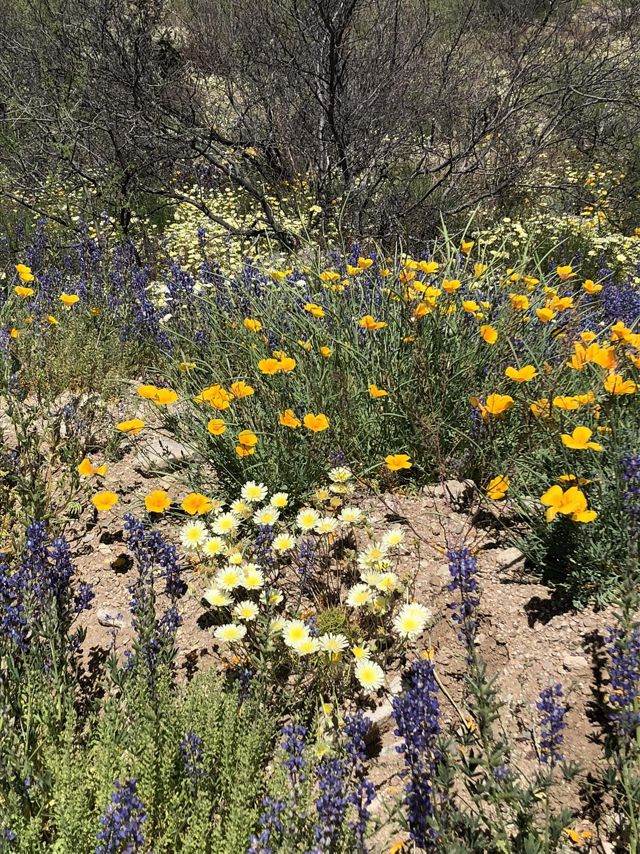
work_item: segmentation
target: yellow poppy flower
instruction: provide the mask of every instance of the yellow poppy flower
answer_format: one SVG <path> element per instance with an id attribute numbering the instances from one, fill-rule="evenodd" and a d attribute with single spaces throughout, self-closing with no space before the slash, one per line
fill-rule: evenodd
<path id="1" fill-rule="evenodd" d="M 412 465 L 410 456 L 406 454 L 392 454 L 385 457 L 385 462 L 388 469 L 392 471 L 398 471 L 404 469 L 410 469 Z"/>
<path id="2" fill-rule="evenodd" d="M 319 351 L 321 355 L 325 358 L 329 358 L 332 354 L 333 351 L 332 351 L 330 347 L 326 346 L 322 346 Z"/>
<path id="3" fill-rule="evenodd" d="M 457 279 L 443 279 L 442 284 L 442 288 L 445 292 L 450 294 L 453 293 L 461 287 L 462 285 L 461 281 Z"/>
<path id="4" fill-rule="evenodd" d="M 212 509 L 213 505 L 212 501 L 207 497 L 200 493 L 189 493 L 183 500 L 181 503 L 181 507 L 188 515 L 202 515 L 208 513 Z"/>
<path id="5" fill-rule="evenodd" d="M 533 415 L 537 417 L 548 417 L 550 414 L 550 409 L 549 400 L 545 398 L 539 399 L 530 404 L 529 408 Z"/>
<path id="6" fill-rule="evenodd" d="M 625 380 L 622 375 L 614 373 L 609 375 L 604 382 L 604 387 L 607 392 L 616 396 L 634 394 L 637 390 L 637 384 L 633 381 L 629 379 Z"/>
<path id="7" fill-rule="evenodd" d="M 325 317 L 325 311 L 323 307 L 317 304 L 313 303 L 308 303 L 304 305 L 304 310 L 311 314 L 314 317 L 319 319 Z"/>
<path id="8" fill-rule="evenodd" d="M 101 512 L 110 510 L 119 500 L 117 494 L 109 491 L 103 491 L 105 492 L 98 493 L 92 496 L 92 502 L 97 511 Z"/>
<path id="9" fill-rule="evenodd" d="M 77 303 L 80 299 L 78 295 L 73 294 L 61 293 L 59 299 L 65 306 L 70 307 Z"/>
<path id="10" fill-rule="evenodd" d="M 204 389 L 194 400 L 201 404 L 206 402 L 213 408 L 220 410 L 228 409 L 233 396 L 217 383 Z"/>
<path id="11" fill-rule="evenodd" d="M 604 450 L 603 446 L 598 443 L 591 441 L 592 431 L 585 426 L 578 426 L 574 429 L 572 434 L 561 434 L 562 443 L 568 448 L 576 450 L 591 450 L 599 452 Z"/>
<path id="12" fill-rule="evenodd" d="M 262 329 L 262 324 L 259 320 L 252 318 L 246 318 L 243 320 L 243 324 L 247 330 L 253 333 L 259 333 Z"/>
<path id="13" fill-rule="evenodd" d="M 481 337 L 486 344 L 490 345 L 494 345 L 498 338 L 498 332 L 492 326 L 488 325 L 481 325 L 479 329 Z"/>
<path id="14" fill-rule="evenodd" d="M 582 287 L 587 293 L 591 294 L 595 294 L 600 292 L 603 288 L 603 284 L 597 284 L 592 280 L 588 279 L 583 282 Z"/>
<path id="15" fill-rule="evenodd" d="M 364 315 L 358 322 L 361 327 L 368 331 L 377 331 L 387 326 L 387 322 L 378 321 L 371 315 Z"/>
<path id="16" fill-rule="evenodd" d="M 248 447 L 255 447 L 258 442 L 258 437 L 253 431 L 249 429 L 245 429 L 239 433 L 238 438 L 238 444 Z"/>
<path id="17" fill-rule="evenodd" d="M 313 432 L 320 432 L 325 430 L 331 425 L 326 415 L 321 413 L 317 414 L 309 413 L 303 417 L 303 423 L 305 427 Z"/>
<path id="18" fill-rule="evenodd" d="M 564 492 L 559 485 L 553 485 L 540 498 L 541 503 L 547 506 L 546 517 L 547 522 L 553 521 L 558 513 L 565 515 L 570 515 L 573 521 L 585 523 L 593 521 L 597 516 L 596 512 L 588 509 L 586 497 L 575 485 Z"/>
<path id="19" fill-rule="evenodd" d="M 253 395 L 255 392 L 254 388 L 249 385 L 244 381 L 240 380 L 233 383 L 229 388 L 230 393 L 237 399 L 241 399 Z"/>
<path id="20" fill-rule="evenodd" d="M 279 360 L 272 358 L 266 358 L 258 361 L 258 368 L 263 374 L 268 375 L 273 375 L 280 372 L 281 368 Z"/>
<path id="21" fill-rule="evenodd" d="M 84 458 L 77 467 L 78 473 L 83 477 L 89 477 L 95 475 L 104 476 L 108 470 L 108 466 L 105 464 L 97 467 L 92 464 L 89 458 Z"/>
<path id="22" fill-rule="evenodd" d="M 164 406 L 172 404 L 178 400 L 178 394 L 170 388 L 158 388 L 156 395 L 152 398 L 152 402 L 159 406 Z"/>
<path id="23" fill-rule="evenodd" d="M 514 309 L 519 311 L 523 311 L 528 309 L 530 304 L 529 298 L 525 295 L 510 293 L 510 300 L 511 304 Z"/>
<path id="24" fill-rule="evenodd" d="M 475 244 L 474 240 L 467 241 L 463 239 L 461 242 L 460 249 L 463 254 L 468 255 Z"/>
<path id="25" fill-rule="evenodd" d="M 279 413 L 279 420 L 281 425 L 292 429 L 296 429 L 300 427 L 302 422 L 296 417 L 292 409 L 288 409 L 283 412 Z"/>
<path id="26" fill-rule="evenodd" d="M 483 417 L 487 414 L 497 417 L 503 414 L 514 406 L 514 401 L 512 397 L 508 395 L 504 395 L 496 393 L 492 393 L 487 397 L 485 405 L 481 409 Z"/>
<path id="27" fill-rule="evenodd" d="M 492 500 L 501 500 L 504 498 L 506 493 L 509 488 L 510 482 L 506 476 L 502 475 L 497 475 L 490 480 L 486 488 L 487 497 Z"/>
<path id="28" fill-rule="evenodd" d="M 477 278 L 481 277 L 488 268 L 488 265 L 480 263 L 474 263 L 474 274 Z"/>
<path id="29" fill-rule="evenodd" d="M 226 430 L 226 426 L 223 420 L 215 418 L 209 420 L 207 424 L 207 429 L 212 435 L 219 436 L 223 434 Z"/>
<path id="30" fill-rule="evenodd" d="M 116 429 L 129 435 L 136 435 L 141 432 L 145 425 L 145 422 L 139 419 L 131 419 L 120 422 L 116 425 Z"/>
<path id="31" fill-rule="evenodd" d="M 372 259 L 363 257 L 359 257 L 357 261 L 357 265 L 363 270 L 369 269 L 374 263 Z"/>
<path id="32" fill-rule="evenodd" d="M 507 378 L 519 383 L 527 382 L 536 377 L 538 373 L 535 367 L 529 364 L 519 369 L 511 367 L 507 367 L 505 371 Z"/>
<path id="33" fill-rule="evenodd" d="M 380 388 L 374 384 L 370 384 L 368 387 L 369 395 L 374 399 L 388 396 L 388 392 L 385 390 Z"/>
<path id="34" fill-rule="evenodd" d="M 171 504 L 171 499 L 169 495 L 165 490 L 154 490 L 145 497 L 145 506 L 148 512 L 153 513 L 163 513 Z"/>
<path id="35" fill-rule="evenodd" d="M 580 406 L 580 402 L 576 396 L 557 396 L 553 398 L 553 406 L 563 411 L 576 411 Z"/>
<path id="36" fill-rule="evenodd" d="M 338 272 L 330 271 L 324 271 L 319 274 L 320 280 L 325 283 L 337 282 L 340 278 L 340 274 Z"/>
<path id="37" fill-rule="evenodd" d="M 439 263 L 434 261 L 428 261 L 425 260 L 418 262 L 418 269 L 422 272 L 428 275 L 435 273 L 439 270 Z"/>
<path id="38" fill-rule="evenodd" d="M 538 318 L 541 323 L 547 323 L 554 319 L 557 313 L 552 309 L 548 307 L 543 308 L 538 308 L 535 312 Z"/>
<path id="39" fill-rule="evenodd" d="M 24 299 L 30 297 L 34 294 L 34 289 L 29 287 L 21 286 L 15 286 L 14 290 L 17 296 Z"/>
<path id="40" fill-rule="evenodd" d="M 561 281 L 566 281 L 578 275 L 573 271 L 572 265 L 560 265 L 556 267 L 556 273 Z"/>

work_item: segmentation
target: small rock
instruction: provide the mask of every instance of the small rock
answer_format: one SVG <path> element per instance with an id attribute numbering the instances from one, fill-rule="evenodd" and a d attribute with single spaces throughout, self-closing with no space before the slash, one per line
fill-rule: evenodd
<path id="1" fill-rule="evenodd" d="M 508 548 L 499 550 L 495 552 L 495 558 L 496 564 L 499 569 L 523 569 L 525 562 L 525 556 L 517 547 L 510 547 Z"/>
<path id="2" fill-rule="evenodd" d="M 387 732 L 396 724 L 393 718 L 393 709 L 391 699 L 386 699 L 371 713 L 367 715 L 372 723 L 369 732 L 365 738 L 366 742 L 374 741 Z M 402 692 L 402 681 L 400 676 L 396 676 L 392 681 L 389 687 L 391 698 Z"/>
<path id="3" fill-rule="evenodd" d="M 125 619 L 122 613 L 113 608 L 99 608 L 96 613 L 96 617 L 100 625 L 107 627 L 122 629 L 126 623 Z"/>
<path id="4" fill-rule="evenodd" d="M 133 466 L 141 472 L 151 472 L 181 466 L 193 459 L 195 455 L 194 450 L 172 438 L 160 435 L 153 435 L 148 442 L 141 446 L 134 459 Z"/>
<path id="5" fill-rule="evenodd" d="M 590 665 L 588 660 L 586 657 L 579 655 L 574 655 L 568 654 L 563 659 L 562 665 L 564 669 L 570 672 L 573 671 L 588 670 Z"/>
<path id="6" fill-rule="evenodd" d="M 460 511 L 468 507 L 475 491 L 475 485 L 473 481 L 469 479 L 463 481 L 452 479 L 438 484 L 425 487 L 423 492 L 437 499 L 445 500 L 453 509 Z"/>

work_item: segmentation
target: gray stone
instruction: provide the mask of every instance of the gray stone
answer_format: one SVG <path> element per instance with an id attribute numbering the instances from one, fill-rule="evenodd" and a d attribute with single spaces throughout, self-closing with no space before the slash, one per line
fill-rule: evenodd
<path id="1" fill-rule="evenodd" d="M 462 481 L 454 479 L 442 482 L 438 484 L 425 487 L 423 491 L 434 498 L 446 501 L 452 508 L 459 511 L 467 508 L 471 502 L 476 488 L 474 482 L 469 479 Z"/>
<path id="2" fill-rule="evenodd" d="M 140 444 L 134 459 L 134 468 L 142 473 L 146 473 L 170 469 L 184 465 L 194 458 L 195 451 L 177 440 L 163 435 L 156 434 L 151 437 L 144 444 Z"/>
<path id="3" fill-rule="evenodd" d="M 107 627 L 122 629 L 128 622 L 120 611 L 115 608 L 104 607 L 97 610 L 96 617 L 100 625 Z"/>
<path id="4" fill-rule="evenodd" d="M 525 564 L 525 556 L 517 547 L 510 547 L 495 551 L 495 558 L 496 564 L 499 569 L 523 569 Z"/>
<path id="5" fill-rule="evenodd" d="M 585 656 L 568 654 L 563 659 L 562 665 L 565 670 L 569 672 L 576 671 L 583 671 L 588 670 L 590 665 L 588 660 Z"/>

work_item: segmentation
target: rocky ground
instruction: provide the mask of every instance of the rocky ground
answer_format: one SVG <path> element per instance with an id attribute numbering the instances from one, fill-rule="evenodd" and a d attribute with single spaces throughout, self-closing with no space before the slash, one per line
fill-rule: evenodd
<path id="1" fill-rule="evenodd" d="M 469 486 L 458 481 L 427 488 L 417 495 L 386 494 L 361 498 L 375 526 L 388 527 L 390 523 L 406 527 L 407 543 L 400 570 L 415 578 L 416 599 L 430 606 L 435 620 L 426 645 L 433 648 L 438 674 L 449 697 L 442 698 L 444 714 L 458 726 L 462 725 L 455 708 L 462 691 L 464 654 L 449 614 L 447 549 L 464 544 L 474 548 L 478 561 L 481 590 L 480 629 L 476 640 L 503 701 L 503 721 L 519 753 L 517 763 L 526 771 L 537 763 L 535 740 L 535 704 L 540 691 L 552 682 L 561 682 L 570 706 L 565 739 L 566 758 L 579 762 L 584 769 L 575 782 L 562 788 L 559 798 L 579 815 L 589 816 L 582 826 L 603 839 L 599 850 L 606 850 L 606 805 L 589 784 L 603 756 L 595 700 L 603 680 L 602 645 L 614 609 L 576 611 L 528 573 L 522 553 L 506 544 L 498 525 L 477 518 L 469 501 Z M 111 648 L 121 655 L 131 641 L 127 588 L 132 576 L 121 523 L 88 513 L 78 521 L 75 548 L 80 575 L 95 585 L 96 597 L 94 608 L 86 618 L 86 656 L 93 666 L 104 660 Z M 117 520 L 129 509 L 139 510 L 140 497 L 153 489 L 177 487 L 181 467 L 189 458 L 189 449 L 157 436 L 147 446 L 136 445 L 110 470 L 110 482 L 118 481 L 121 498 Z M 202 618 L 200 594 L 205 582 L 194 569 L 188 572 L 189 593 L 183 600 L 183 624 L 178 632 L 179 666 L 184 674 L 214 661 L 216 643 Z M 372 747 L 371 774 L 376 782 L 383 784 L 376 809 L 385 810 L 384 795 L 400 785 L 401 760 L 397 752 L 389 697 L 380 700 L 371 713 L 379 733 Z M 391 695 L 400 689 L 400 673 L 390 680 Z M 172 536 L 171 523 L 163 522 L 167 535 Z"/>

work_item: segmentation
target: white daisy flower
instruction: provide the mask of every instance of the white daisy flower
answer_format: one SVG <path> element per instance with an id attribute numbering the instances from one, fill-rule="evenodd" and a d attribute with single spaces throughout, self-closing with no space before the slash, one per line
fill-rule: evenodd
<path id="1" fill-rule="evenodd" d="M 275 508 L 269 505 L 268 505 L 255 512 L 253 516 L 253 522 L 259 526 L 272 526 L 279 520 L 279 511 Z"/>
<path id="2" fill-rule="evenodd" d="M 281 591 L 275 590 L 271 590 L 267 593 L 265 593 L 260 597 L 262 602 L 264 602 L 271 606 L 275 606 L 281 604 L 284 600 L 284 596 Z"/>
<path id="3" fill-rule="evenodd" d="M 273 494 L 271 498 L 269 503 L 274 507 L 280 509 L 284 508 L 288 505 L 289 499 L 288 493 L 284 492 L 278 492 Z"/>
<path id="4" fill-rule="evenodd" d="M 348 605 L 354 608 L 362 607 L 368 604 L 372 598 L 372 593 L 367 584 L 356 584 L 349 590 L 346 601 Z"/>
<path id="5" fill-rule="evenodd" d="M 296 522 L 299 528 L 304 531 L 308 531 L 313 529 L 319 520 L 320 517 L 317 511 L 313 508 L 309 507 L 305 507 L 297 513 Z"/>
<path id="6" fill-rule="evenodd" d="M 394 528 L 385 533 L 382 539 L 383 544 L 389 547 L 396 547 L 404 542 L 404 532 L 399 528 Z"/>
<path id="7" fill-rule="evenodd" d="M 243 600 L 236 605 L 233 610 L 233 613 L 236 618 L 246 622 L 254 620 L 258 614 L 258 606 L 250 600 Z"/>
<path id="8" fill-rule="evenodd" d="M 241 585 L 243 581 L 244 573 L 237 567 L 231 565 L 221 570 L 216 577 L 216 585 L 225 590 L 231 590 Z"/>
<path id="9" fill-rule="evenodd" d="M 416 602 L 403 605 L 394 619 L 393 624 L 394 631 L 403 638 L 413 639 L 421 635 L 427 623 L 431 616 L 429 609 L 419 603 L 414 603 Z"/>
<path id="10" fill-rule="evenodd" d="M 314 528 L 317 533 L 323 535 L 334 533 L 337 529 L 339 523 L 332 517 L 327 516 L 319 519 Z"/>
<path id="11" fill-rule="evenodd" d="M 321 635 L 319 639 L 320 649 L 333 655 L 338 655 L 344 651 L 348 646 L 348 639 L 341 633 L 328 633 Z"/>
<path id="12" fill-rule="evenodd" d="M 227 512 L 219 515 L 214 521 L 212 525 L 212 528 L 215 534 L 222 536 L 228 536 L 236 533 L 239 526 L 239 519 L 233 512 Z"/>
<path id="13" fill-rule="evenodd" d="M 238 499 L 233 502 L 230 506 L 232 513 L 240 519 L 245 520 L 251 517 L 253 510 L 250 504 L 244 500 Z"/>
<path id="14" fill-rule="evenodd" d="M 348 468 L 344 467 L 334 467 L 329 473 L 329 478 L 332 482 L 337 483 L 345 483 L 353 477 L 352 472 Z"/>
<path id="15" fill-rule="evenodd" d="M 223 540 L 219 537 L 212 537 L 206 540 L 203 547 L 203 553 L 211 557 L 217 556 L 224 553 L 225 547 Z"/>
<path id="16" fill-rule="evenodd" d="M 375 543 L 375 542 L 358 555 L 358 566 L 371 566 L 376 564 L 387 556 L 387 547 L 382 543 Z"/>
<path id="17" fill-rule="evenodd" d="M 272 543 L 272 550 L 278 552 L 285 552 L 291 550 L 296 545 L 296 541 L 294 537 L 287 533 L 276 535 Z"/>
<path id="18" fill-rule="evenodd" d="M 242 584 L 243 587 L 248 590 L 257 590 L 262 588 L 264 584 L 264 576 L 261 570 L 260 570 L 254 565 L 246 565 L 244 569 Z"/>
<path id="19" fill-rule="evenodd" d="M 204 591 L 203 598 L 213 607 L 226 607 L 232 604 L 232 598 L 225 592 L 215 587 L 211 587 Z"/>
<path id="20" fill-rule="evenodd" d="M 384 684 L 384 672 L 378 664 L 367 659 L 360 659 L 356 665 L 355 671 L 355 675 L 362 688 L 368 692 L 375 692 Z"/>
<path id="21" fill-rule="evenodd" d="M 183 547 L 188 551 L 194 551 L 204 544 L 208 537 L 208 533 L 205 523 L 201 520 L 195 520 L 185 524 L 182 529 L 180 535 L 180 540 Z"/>
<path id="22" fill-rule="evenodd" d="M 214 636 L 219 640 L 225 642 L 233 643 L 241 640 L 245 637 L 247 630 L 245 626 L 232 623 L 228 623 L 217 627 L 214 632 Z"/>
<path id="23" fill-rule="evenodd" d="M 267 495 L 267 488 L 264 484 L 253 481 L 247 481 L 243 486 L 241 490 L 241 495 L 244 500 L 250 503 L 257 503 L 262 501 Z"/>
<path id="24" fill-rule="evenodd" d="M 339 519 L 342 523 L 354 525 L 362 522 L 364 515 L 363 511 L 359 508 L 355 507 L 344 507 L 340 513 Z"/>
<path id="25" fill-rule="evenodd" d="M 309 637 L 309 630 L 306 624 L 301 620 L 290 620 L 285 622 L 283 630 L 283 638 L 286 645 L 292 647 Z"/>
<path id="26" fill-rule="evenodd" d="M 316 653 L 320 648 L 318 639 L 313 637 L 308 636 L 291 647 L 300 657 Z"/>
<path id="27" fill-rule="evenodd" d="M 383 573 L 378 573 L 378 578 L 375 580 L 374 585 L 376 589 L 384 593 L 394 592 L 400 585 L 398 576 L 392 572 L 385 572 Z"/>

